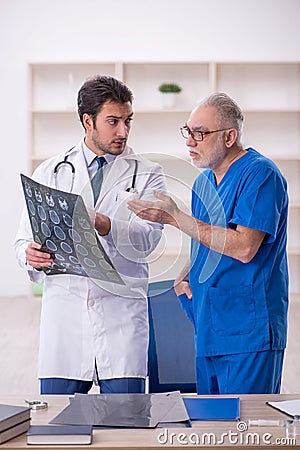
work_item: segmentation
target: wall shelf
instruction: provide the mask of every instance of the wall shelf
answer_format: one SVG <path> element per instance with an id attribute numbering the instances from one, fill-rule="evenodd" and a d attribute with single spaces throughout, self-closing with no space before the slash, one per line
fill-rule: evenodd
<path id="1" fill-rule="evenodd" d="M 167 177 L 168 189 L 188 211 L 191 185 L 200 171 L 191 166 L 185 142 L 181 137 L 179 128 L 186 123 L 190 112 L 200 99 L 215 91 L 225 91 L 239 103 L 245 115 L 243 142 L 245 147 L 251 146 L 272 159 L 279 167 L 288 181 L 290 208 L 288 235 L 288 249 L 290 273 L 290 292 L 296 295 L 300 294 L 300 136 L 300 63 L 278 62 L 224 62 L 220 61 L 136 62 L 109 62 L 87 62 L 30 64 L 30 93 L 29 115 L 31 134 L 29 157 L 30 172 L 42 161 L 75 145 L 83 135 L 83 129 L 76 112 L 76 100 L 78 89 L 87 78 L 98 73 L 111 75 L 123 80 L 134 92 L 134 122 L 129 141 L 136 153 L 141 153 L 162 165 Z M 166 227 L 164 241 L 166 245 L 161 253 L 159 249 L 150 258 L 150 272 L 152 281 L 176 277 L 188 255 L 188 244 L 175 232 Z M 177 82 L 183 90 L 176 98 L 174 109 L 163 109 L 158 86 L 163 82 Z"/>

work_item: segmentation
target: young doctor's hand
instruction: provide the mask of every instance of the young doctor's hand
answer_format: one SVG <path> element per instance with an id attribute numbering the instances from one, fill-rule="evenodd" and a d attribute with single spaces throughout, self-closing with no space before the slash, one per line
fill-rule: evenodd
<path id="1" fill-rule="evenodd" d="M 111 222 L 108 216 L 105 215 L 97 212 L 95 214 L 95 219 L 94 226 L 99 235 L 103 236 L 107 235 L 110 231 L 111 227 Z"/>
<path id="2" fill-rule="evenodd" d="M 180 211 L 176 204 L 172 198 L 157 191 L 153 191 L 154 196 L 160 201 L 157 202 L 141 200 L 130 200 L 127 204 L 129 209 L 142 219 L 163 224 L 169 224 L 177 227 L 177 222 L 176 217 Z"/>
<path id="3" fill-rule="evenodd" d="M 109 217 L 103 214 L 99 213 L 94 210 L 90 209 L 87 210 L 92 223 L 95 229 L 98 233 L 99 235 L 104 236 L 108 234 L 111 228 L 111 223 Z"/>
<path id="4" fill-rule="evenodd" d="M 41 244 L 35 242 L 31 242 L 28 246 L 25 251 L 26 259 L 27 263 L 32 267 L 37 268 L 35 269 L 40 269 L 43 267 L 50 267 L 53 263 L 54 260 L 51 254 L 43 250 L 41 250 L 42 248 Z"/>

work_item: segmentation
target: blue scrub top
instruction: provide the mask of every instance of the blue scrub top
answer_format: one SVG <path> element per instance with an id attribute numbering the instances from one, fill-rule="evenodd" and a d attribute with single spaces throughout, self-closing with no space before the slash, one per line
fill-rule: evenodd
<path id="1" fill-rule="evenodd" d="M 211 250 L 192 239 L 191 244 L 190 284 L 193 295 L 192 302 L 181 295 L 180 299 L 185 310 L 195 327 L 196 355 L 201 356 L 223 355 L 266 350 L 270 349 L 278 350 L 286 347 L 288 294 L 288 274 L 286 250 L 288 199 L 286 182 L 276 165 L 250 147 L 246 154 L 235 162 L 228 170 L 220 183 L 216 185 L 212 170 L 206 170 L 199 175 L 194 183 L 192 195 L 192 215 L 202 221 L 223 227 L 234 229 L 239 225 L 263 231 L 267 233 L 262 244 L 254 258 L 247 264 Z"/>

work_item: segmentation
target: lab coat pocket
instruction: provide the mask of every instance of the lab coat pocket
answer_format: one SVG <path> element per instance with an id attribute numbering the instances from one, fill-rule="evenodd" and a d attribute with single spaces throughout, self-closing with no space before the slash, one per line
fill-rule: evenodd
<path id="1" fill-rule="evenodd" d="M 136 192 L 119 191 L 116 197 L 116 202 L 114 216 L 115 219 L 128 220 L 130 216 L 132 213 L 128 208 L 127 204 L 129 200 L 137 199 L 138 197 L 138 193 Z"/>
<path id="2" fill-rule="evenodd" d="M 208 291 L 208 298 L 209 302 L 212 326 L 213 330 L 220 336 L 225 336 L 244 335 L 250 333 L 255 328 L 256 324 L 255 304 L 253 288 L 251 285 L 226 288 L 221 288 L 211 287 Z"/>

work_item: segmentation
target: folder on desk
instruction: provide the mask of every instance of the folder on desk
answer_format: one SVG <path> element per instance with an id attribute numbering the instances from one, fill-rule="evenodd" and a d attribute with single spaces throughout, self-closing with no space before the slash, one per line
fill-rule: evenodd
<path id="1" fill-rule="evenodd" d="M 191 420 L 223 421 L 236 421 L 240 419 L 240 399 L 238 398 L 193 398 L 187 398 L 183 398 L 186 409 Z"/>

